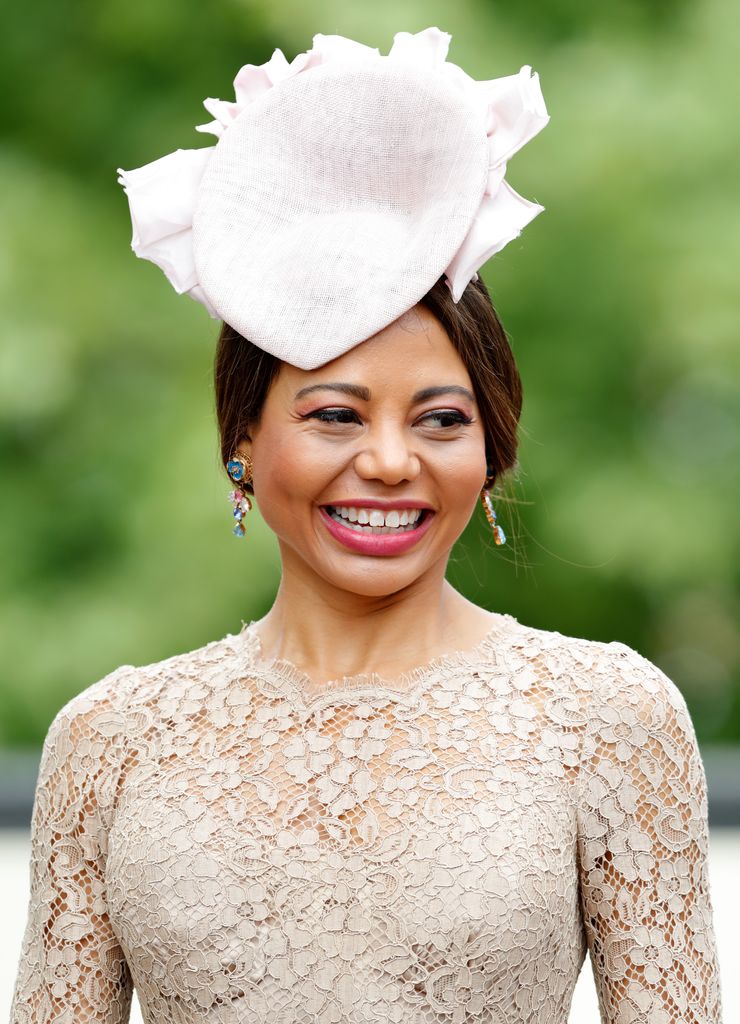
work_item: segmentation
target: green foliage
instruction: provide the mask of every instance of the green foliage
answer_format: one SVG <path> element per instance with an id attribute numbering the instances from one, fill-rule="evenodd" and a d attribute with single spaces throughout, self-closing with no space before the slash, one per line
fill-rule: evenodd
<path id="1" fill-rule="evenodd" d="M 209 118 L 200 104 L 207 95 L 231 98 L 234 73 L 243 63 L 263 63 L 279 45 L 289 59 L 309 47 L 313 32 L 343 33 L 388 50 L 394 31 L 437 25 L 453 35 L 450 57 L 479 79 L 513 73 L 525 62 L 538 69 L 553 122 L 509 164 L 508 181 L 547 210 L 484 269 L 484 276 L 512 339 L 525 386 L 519 478 L 496 504 L 509 544 L 494 548 L 481 509 L 454 552 L 448 575 L 471 599 L 543 628 L 631 644 L 663 667 L 685 693 L 702 739 L 740 739 L 738 454 L 740 419 L 737 274 L 740 232 L 734 53 L 740 14 L 730 0 L 592 5 L 580 0 L 512 4 L 412 2 L 356 5 L 179 0 L 118 0 L 62 5 L 44 1 L 7 10 L 0 56 L 0 83 L 7 101 L 0 157 L 0 471 L 2 475 L 0 554 L 1 741 L 37 743 L 60 703 L 122 662 L 140 664 L 203 644 L 264 613 L 280 573 L 276 545 L 255 511 L 243 541 L 232 537 L 226 478 L 219 464 L 210 377 L 216 327 L 198 304 L 176 295 L 157 268 L 132 257 L 128 208 L 115 174 L 178 149 L 213 143 L 192 128 Z"/>

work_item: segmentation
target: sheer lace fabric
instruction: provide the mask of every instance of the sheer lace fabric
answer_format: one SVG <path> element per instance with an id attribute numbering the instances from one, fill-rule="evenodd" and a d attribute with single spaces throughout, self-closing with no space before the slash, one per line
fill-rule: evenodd
<path id="1" fill-rule="evenodd" d="M 655 666 L 623 643 L 590 641 L 527 627 L 504 615 L 477 648 L 436 659 L 392 682 L 370 673 L 317 687 L 288 662 L 264 660 L 253 624 L 203 647 L 145 667 L 122 666 L 71 699 L 52 721 L 44 745 L 33 810 L 29 905 L 11 1012 L 11 1024 L 127 1022 L 134 984 L 146 1024 L 375 1024 L 515 1024 L 565 1024 L 580 967 L 590 954 L 603 1024 L 721 1024 L 721 995 L 708 877 L 706 782 L 693 728 L 681 691 Z"/>

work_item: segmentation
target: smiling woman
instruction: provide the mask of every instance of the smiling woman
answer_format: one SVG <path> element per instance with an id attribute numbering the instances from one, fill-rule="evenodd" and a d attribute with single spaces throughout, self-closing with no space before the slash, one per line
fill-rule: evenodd
<path id="1" fill-rule="evenodd" d="M 512 351 L 482 279 L 470 284 L 457 305 L 441 278 L 420 302 L 370 339 L 314 370 L 302 370 L 265 353 L 225 324 L 220 335 L 215 368 L 216 403 L 224 464 L 238 454 L 250 460 L 252 474 L 244 489 L 256 496 L 264 518 L 279 540 L 284 573 L 279 608 L 295 574 L 312 573 L 310 592 L 327 585 L 381 600 L 414 584 L 417 624 L 423 602 L 419 593 L 434 578 L 431 593 L 438 593 L 452 545 L 466 527 L 481 491 L 515 463 L 522 390 Z M 465 611 L 472 641 L 480 630 L 482 614 Z M 308 622 L 291 604 L 291 617 Z"/>
<path id="2" fill-rule="evenodd" d="M 477 269 L 540 211 L 504 183 L 505 161 L 548 121 L 532 69 L 477 84 L 446 58 L 449 35 L 432 28 L 396 36 L 389 56 L 339 36 L 315 36 L 313 49 L 288 65 L 279 50 L 265 66 L 244 65 L 235 81 L 237 103 L 207 100 L 220 141 L 214 152 L 182 151 L 125 175 L 139 253 L 162 263 L 171 280 L 222 318 L 214 375 L 222 462 L 233 481 L 236 518 L 253 496 L 279 543 L 283 575 L 266 616 L 206 645 L 147 666 L 122 666 L 72 699 L 57 715 L 45 740 L 34 807 L 29 911 L 11 1016 L 12 1024 L 125 1022 L 135 986 L 146 1024 L 234 1024 L 238 1021 L 428 1024 L 565 1024 L 579 969 L 590 952 L 603 1024 L 721 1024 L 721 999 L 707 867 L 707 785 L 692 723 L 680 691 L 659 669 L 624 644 L 569 637 L 476 606 L 446 581 L 449 553 L 487 489 L 516 465 L 522 389 L 512 352 Z"/>
<path id="3" fill-rule="evenodd" d="M 394 420 L 411 457 L 425 463 L 446 458 L 458 468 L 445 478 L 462 520 L 457 522 L 458 535 L 464 529 L 477 496 L 516 464 L 517 427 L 522 405 L 521 382 L 510 345 L 481 278 L 476 279 L 456 305 L 441 278 L 413 309 L 360 346 L 314 371 L 302 371 L 265 352 L 224 323 L 219 340 L 213 376 L 223 464 L 237 453 L 254 457 L 254 475 L 242 485 L 245 493 L 254 495 L 254 478 L 259 478 L 264 500 L 259 502 L 268 523 L 280 537 L 279 525 L 270 519 L 270 508 L 295 509 L 301 479 L 319 480 L 317 461 L 331 451 L 335 459 L 353 462 L 355 473 L 366 474 L 377 445 L 386 463 L 398 449 L 387 435 Z M 427 532 L 436 508 L 430 496 L 420 493 L 427 483 L 393 480 L 400 470 L 385 466 L 381 480 L 367 488 L 357 477 L 342 479 L 335 464 L 329 493 L 313 498 L 331 535 L 351 549 L 375 555 L 398 554 L 411 548 Z M 269 480 L 273 487 L 280 476 L 288 493 L 278 503 L 263 491 Z M 408 516 L 401 522 L 403 508 L 422 511 L 408 537 L 388 535 L 399 530 L 409 532 Z M 473 479 L 464 485 L 473 498 L 460 503 L 460 478 L 473 461 Z M 380 509 L 390 512 L 389 519 L 378 520 Z M 347 510 L 332 518 L 329 508 Z M 330 472 L 324 461 L 321 472 Z"/>

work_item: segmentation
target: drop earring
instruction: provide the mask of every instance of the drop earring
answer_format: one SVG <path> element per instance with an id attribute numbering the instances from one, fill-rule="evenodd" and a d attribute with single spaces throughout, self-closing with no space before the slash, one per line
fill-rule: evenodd
<path id="1" fill-rule="evenodd" d="M 496 514 L 490 493 L 490 489 L 495 481 L 495 474 L 489 464 L 487 468 L 487 477 L 481 492 L 481 499 L 486 517 L 491 527 L 496 545 L 502 545 L 506 543 L 506 537 L 502 528 L 496 521 Z"/>
<path id="2" fill-rule="evenodd" d="M 251 482 L 252 474 L 252 461 L 250 457 L 237 454 L 230 459 L 226 466 L 227 472 L 231 479 L 237 484 L 237 488 L 232 490 L 228 494 L 229 499 L 233 504 L 233 518 L 237 520 L 232 532 L 238 537 L 244 536 L 245 532 L 243 521 L 246 513 L 252 509 L 252 503 L 250 497 L 243 488 L 247 483 Z"/>

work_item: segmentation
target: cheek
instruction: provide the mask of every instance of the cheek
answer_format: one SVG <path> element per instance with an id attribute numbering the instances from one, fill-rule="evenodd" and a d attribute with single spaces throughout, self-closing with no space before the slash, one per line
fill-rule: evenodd
<path id="1" fill-rule="evenodd" d="M 467 442 L 458 446 L 450 446 L 450 450 L 440 454 L 437 460 L 436 482 L 443 493 L 445 503 L 450 510 L 453 506 L 463 506 L 466 498 L 468 505 L 472 504 L 479 494 L 485 480 L 487 467 L 484 436 L 470 438 Z"/>
<path id="2" fill-rule="evenodd" d="M 456 517 L 467 520 L 480 494 L 486 471 L 485 457 L 481 458 L 474 455 L 466 459 L 461 459 L 453 464 L 446 473 L 438 477 L 442 500 L 446 511 Z"/>
<path id="3" fill-rule="evenodd" d="M 299 507 L 316 500 L 324 488 L 336 476 L 338 455 L 317 444 L 315 439 L 297 432 L 277 431 L 261 434 L 255 439 L 254 452 L 256 475 L 255 496 L 258 502 L 263 498 L 261 512 L 265 518 L 283 518 L 287 515 L 295 515 Z"/>

